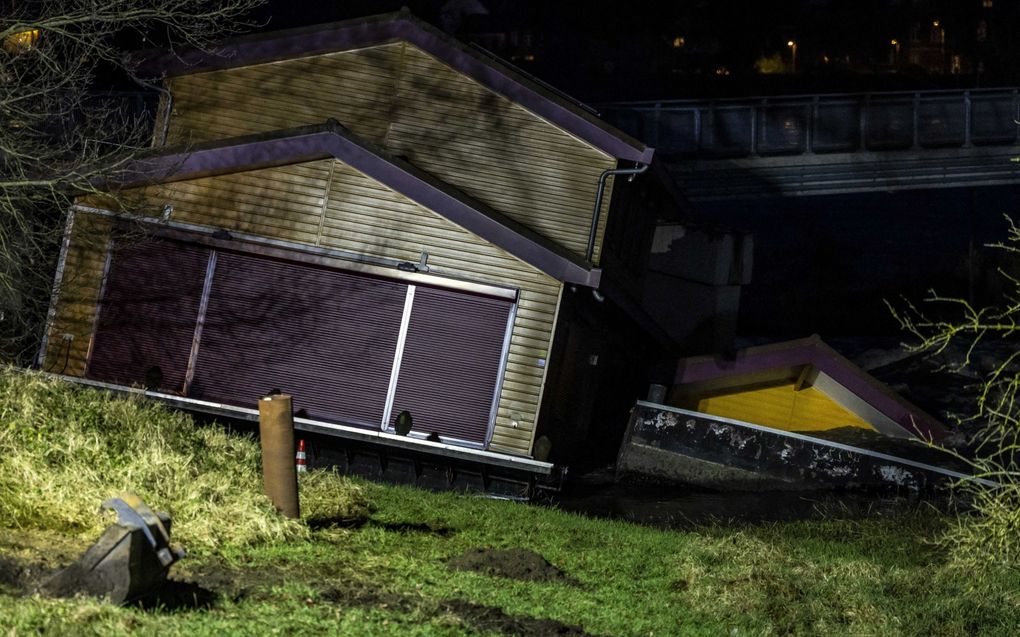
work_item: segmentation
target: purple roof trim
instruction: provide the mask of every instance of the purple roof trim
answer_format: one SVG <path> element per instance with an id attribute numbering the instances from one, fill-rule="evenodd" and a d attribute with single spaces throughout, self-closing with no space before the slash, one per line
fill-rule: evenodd
<path id="1" fill-rule="evenodd" d="M 213 54 L 195 50 L 155 58 L 142 65 L 146 71 L 172 76 L 309 56 L 402 40 L 410 42 L 487 87 L 617 158 L 646 164 L 651 162 L 655 150 L 598 118 L 576 104 L 496 59 L 467 47 L 441 31 L 405 12 L 400 12 L 354 20 L 256 35 L 227 42 Z"/>
<path id="2" fill-rule="evenodd" d="M 940 440 L 948 434 L 944 426 L 934 418 L 910 403 L 827 345 L 817 335 L 808 338 L 741 350 L 734 361 L 725 361 L 710 357 L 694 357 L 680 361 L 674 383 L 686 384 L 788 367 L 811 364 L 905 429 L 925 439 Z"/>
<path id="3" fill-rule="evenodd" d="M 170 182 L 330 158 L 338 159 L 510 253 L 560 281 L 594 287 L 599 285 L 602 271 L 534 231 L 408 163 L 390 156 L 380 149 L 358 138 L 350 131 L 332 121 L 324 125 L 303 127 L 221 140 L 214 143 L 198 145 L 183 151 L 170 152 L 141 159 L 120 174 L 114 185 L 124 188 L 150 183 Z"/>

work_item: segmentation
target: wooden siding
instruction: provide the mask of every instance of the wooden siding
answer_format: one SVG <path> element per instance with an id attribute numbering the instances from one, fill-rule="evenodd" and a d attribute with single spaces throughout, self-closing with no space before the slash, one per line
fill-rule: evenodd
<path id="1" fill-rule="evenodd" d="M 371 257 L 417 262 L 423 249 L 429 253 L 429 265 L 433 274 L 517 287 L 521 291 L 490 449 L 521 454 L 530 453 L 562 283 L 426 208 L 393 191 L 340 161 L 323 161 L 152 186 L 131 194 L 151 199 L 150 207 L 161 208 L 164 201 L 173 204 L 172 221 L 238 231 L 302 244 L 332 248 Z"/>
<path id="2" fill-rule="evenodd" d="M 41 369 L 50 372 L 78 376 L 84 376 L 90 343 L 93 334 L 106 259 L 111 223 L 108 218 L 78 213 L 74 217 L 71 234 L 58 289 L 54 316 L 47 335 L 48 343 Z M 67 341 L 64 336 L 69 334 L 72 340 Z"/>
<path id="3" fill-rule="evenodd" d="M 380 145 L 580 255 L 585 253 L 599 176 L 606 169 L 615 167 L 615 159 L 448 66 L 413 45 L 398 42 L 358 50 L 182 76 L 168 82 L 174 99 L 168 143 L 198 142 L 321 122 L 333 117 L 359 135 Z M 595 257 L 597 263 L 613 188 L 610 178 L 598 230 Z"/>

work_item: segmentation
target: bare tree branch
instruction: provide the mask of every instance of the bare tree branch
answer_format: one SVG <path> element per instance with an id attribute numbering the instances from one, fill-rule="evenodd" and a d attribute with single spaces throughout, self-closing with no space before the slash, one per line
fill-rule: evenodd
<path id="1" fill-rule="evenodd" d="M 218 39 L 250 28 L 244 17 L 265 0 L 0 0 L 0 318 L 0 356 L 17 358 L 40 330 L 62 225 L 63 216 L 77 193 L 89 193 L 151 145 L 152 111 L 159 94 L 151 79 L 141 78 L 137 72 L 140 49 L 189 47 L 212 51 Z M 132 95 L 102 90 L 113 77 L 136 89 Z M 143 105 L 138 96 L 141 89 L 149 90 L 149 103 Z"/>

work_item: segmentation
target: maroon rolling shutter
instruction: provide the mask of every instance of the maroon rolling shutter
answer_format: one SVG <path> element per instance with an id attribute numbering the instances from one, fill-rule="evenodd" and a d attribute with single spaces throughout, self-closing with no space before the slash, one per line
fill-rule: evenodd
<path id="1" fill-rule="evenodd" d="M 367 276 L 237 254 L 219 252 L 190 393 L 194 397 L 248 407 L 255 407 L 257 399 L 275 387 L 294 396 L 295 410 L 304 410 L 310 418 L 379 426 L 382 420 L 407 288 L 406 284 Z"/>
<path id="2" fill-rule="evenodd" d="M 473 442 L 485 443 L 500 368 L 501 356 L 511 305 L 510 301 L 446 290 L 419 286 L 416 290 L 392 409 L 390 427 L 403 409 L 412 413 L 415 431 L 426 434 L 435 433 Z"/>
<path id="3" fill-rule="evenodd" d="M 156 239 L 118 239 L 112 254 L 86 377 L 126 385 L 135 384 L 172 391 L 182 391 L 197 318 L 209 252 L 203 247 Z"/>

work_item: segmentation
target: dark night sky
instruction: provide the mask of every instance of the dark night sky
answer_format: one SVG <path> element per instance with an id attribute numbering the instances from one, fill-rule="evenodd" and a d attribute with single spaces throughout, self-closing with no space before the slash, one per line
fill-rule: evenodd
<path id="1" fill-rule="evenodd" d="M 466 19 L 455 34 L 466 40 L 475 40 L 552 84 L 583 99 L 598 100 L 788 93 L 943 88 L 1012 83 L 1018 81 L 1012 63 L 1020 51 L 1014 51 L 1020 6 L 1016 0 L 998 0 L 994 10 L 983 10 L 980 0 L 690 0 L 673 2 L 589 0 L 480 0 L 491 15 Z M 983 74 L 939 75 L 905 67 L 889 73 L 890 41 L 909 42 L 911 28 L 938 19 L 945 24 L 947 43 L 975 58 L 973 28 L 980 17 L 991 17 L 988 42 L 982 46 Z M 442 10 L 448 0 L 342 0 L 332 3 L 297 0 L 271 0 L 256 16 L 268 31 L 398 10 L 405 5 L 419 18 L 442 27 Z M 754 71 L 754 62 L 770 55 L 789 56 L 788 40 L 798 41 L 798 74 L 762 75 Z M 500 48 L 484 35 L 495 32 L 526 34 L 528 42 Z M 676 36 L 684 37 L 684 46 L 677 50 L 670 45 Z"/>

